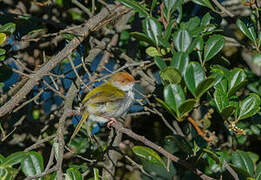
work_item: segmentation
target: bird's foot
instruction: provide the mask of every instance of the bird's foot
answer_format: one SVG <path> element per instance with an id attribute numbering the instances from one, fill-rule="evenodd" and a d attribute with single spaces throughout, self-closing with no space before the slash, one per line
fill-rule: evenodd
<path id="1" fill-rule="evenodd" d="M 110 128 L 110 126 L 113 124 L 118 122 L 115 118 L 111 117 L 105 117 L 110 120 L 107 124 L 107 128 L 111 129 Z"/>

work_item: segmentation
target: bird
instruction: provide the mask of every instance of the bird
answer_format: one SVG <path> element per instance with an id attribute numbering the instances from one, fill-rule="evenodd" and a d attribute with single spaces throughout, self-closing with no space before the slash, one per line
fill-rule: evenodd
<path id="1" fill-rule="evenodd" d="M 135 83 L 134 77 L 130 74 L 126 72 L 117 72 L 112 75 L 108 81 L 95 88 L 88 93 L 82 101 L 82 116 L 71 137 L 71 141 L 79 131 L 84 122 L 88 119 L 88 120 L 100 122 L 104 123 L 108 122 L 107 127 L 111 126 L 114 123 L 118 121 L 114 118 L 118 118 L 126 112 L 133 102 L 134 98 L 133 88 Z"/>

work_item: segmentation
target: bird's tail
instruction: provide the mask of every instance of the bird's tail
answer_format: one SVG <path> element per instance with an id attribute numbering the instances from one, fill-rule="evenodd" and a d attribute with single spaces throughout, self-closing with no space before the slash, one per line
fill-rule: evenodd
<path id="1" fill-rule="evenodd" d="M 87 111 L 84 111 L 83 115 L 82 116 L 80 121 L 76 127 L 70 139 L 70 143 L 71 141 L 76 135 L 79 131 L 81 127 L 85 121 L 88 117 L 89 116 Z"/>

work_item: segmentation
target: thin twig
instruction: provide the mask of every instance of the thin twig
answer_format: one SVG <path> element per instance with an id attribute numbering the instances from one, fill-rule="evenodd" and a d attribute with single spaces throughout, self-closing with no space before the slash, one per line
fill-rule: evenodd
<path id="1" fill-rule="evenodd" d="M 186 168 L 191 170 L 201 178 L 201 179 L 206 180 L 214 180 L 214 178 L 208 176 L 199 170 L 200 169 L 195 168 L 190 164 L 171 154 L 165 150 L 161 147 L 155 144 L 143 136 L 141 136 L 135 133 L 129 129 L 124 128 L 120 123 L 115 123 L 111 125 L 113 127 L 118 131 L 127 135 L 130 137 L 143 143 L 149 147 L 160 153 L 166 157 L 170 160 Z"/>

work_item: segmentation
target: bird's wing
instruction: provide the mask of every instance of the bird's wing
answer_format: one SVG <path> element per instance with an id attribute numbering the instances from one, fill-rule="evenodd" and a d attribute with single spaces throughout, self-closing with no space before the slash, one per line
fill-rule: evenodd
<path id="1" fill-rule="evenodd" d="M 103 103 L 115 101 L 119 100 L 124 98 L 124 91 L 121 90 L 117 88 L 116 87 L 109 84 L 105 84 L 97 87 L 88 93 L 82 102 L 82 104 L 85 104 L 88 100 L 88 104 Z"/>
<path id="2" fill-rule="evenodd" d="M 70 143 L 71 141 L 79 131 L 81 127 L 85 121 L 88 117 L 88 112 L 86 111 L 85 110 L 82 116 L 80 121 L 76 127 L 70 139 Z"/>

